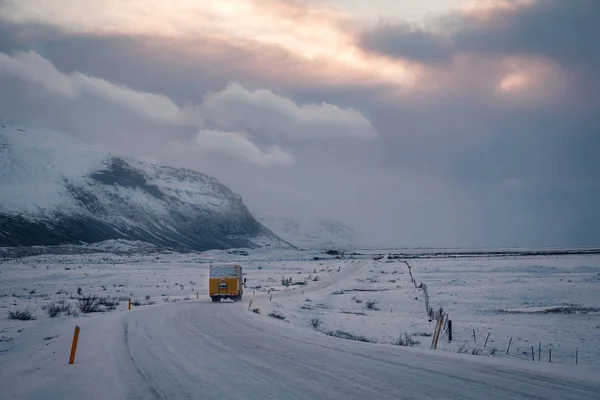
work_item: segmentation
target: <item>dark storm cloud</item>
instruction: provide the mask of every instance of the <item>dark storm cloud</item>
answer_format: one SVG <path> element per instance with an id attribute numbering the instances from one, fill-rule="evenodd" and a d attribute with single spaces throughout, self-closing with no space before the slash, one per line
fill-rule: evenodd
<path id="1" fill-rule="evenodd" d="M 405 23 L 395 23 L 382 21 L 373 29 L 367 30 L 361 35 L 360 40 L 362 46 L 368 50 L 396 57 L 408 59 L 426 63 L 435 63 L 448 60 L 451 56 L 454 50 L 453 44 L 427 31 L 417 27 L 413 27 Z"/>
<path id="2" fill-rule="evenodd" d="M 482 22 L 469 15 L 455 14 L 448 15 L 440 20 L 435 32 L 411 27 L 402 22 L 395 23 L 382 22 L 375 28 L 364 32 L 360 38 L 363 46 L 373 51 L 394 56 L 417 60 L 426 63 L 449 59 L 454 54 L 462 52 L 471 52 L 487 54 L 541 56 L 550 58 L 564 65 L 573 65 L 584 68 L 596 68 L 600 66 L 600 47 L 597 43 L 597 39 L 600 35 L 600 3 L 596 0 L 540 0 L 529 6 L 521 6 L 512 11 L 498 10 L 489 14 L 489 21 Z"/>

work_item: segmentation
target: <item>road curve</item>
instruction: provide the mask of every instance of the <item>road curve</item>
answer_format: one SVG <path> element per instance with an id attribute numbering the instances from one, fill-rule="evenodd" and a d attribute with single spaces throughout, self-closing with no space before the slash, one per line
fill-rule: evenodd
<path id="1" fill-rule="evenodd" d="M 116 362 L 125 398 L 132 399 L 307 399 L 438 399 L 600 399 L 600 379 L 594 379 L 592 374 L 579 374 L 557 365 L 552 366 L 529 363 L 512 363 L 508 366 L 490 358 L 459 355 L 382 345 L 367 344 L 329 337 L 319 333 L 293 327 L 289 324 L 252 315 L 245 311 L 246 303 L 213 304 L 207 301 L 194 301 L 153 308 L 138 309 L 122 319 L 122 339 Z"/>

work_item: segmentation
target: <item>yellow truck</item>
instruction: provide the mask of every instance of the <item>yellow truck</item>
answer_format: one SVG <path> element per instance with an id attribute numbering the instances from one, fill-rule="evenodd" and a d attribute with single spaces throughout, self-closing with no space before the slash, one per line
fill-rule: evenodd
<path id="1" fill-rule="evenodd" d="M 232 299 L 234 302 L 242 299 L 243 291 L 246 280 L 243 276 L 242 266 L 235 264 L 211 264 L 209 267 L 209 295 L 213 302 L 219 302 L 223 299 Z"/>

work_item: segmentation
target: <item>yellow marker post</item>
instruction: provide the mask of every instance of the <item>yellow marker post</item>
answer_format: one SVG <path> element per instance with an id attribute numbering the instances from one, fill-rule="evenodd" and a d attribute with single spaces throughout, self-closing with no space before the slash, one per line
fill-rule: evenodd
<path id="1" fill-rule="evenodd" d="M 70 355 L 69 364 L 73 364 L 75 359 L 76 352 L 80 330 L 80 326 L 76 326 L 75 328 L 71 351 Z"/>
<path id="2" fill-rule="evenodd" d="M 199 299 L 199 294 L 200 293 L 196 292 L 197 296 L 197 299 Z"/>
<path id="3" fill-rule="evenodd" d="M 129 299 L 128 304 L 128 310 L 131 310 L 131 299 Z"/>

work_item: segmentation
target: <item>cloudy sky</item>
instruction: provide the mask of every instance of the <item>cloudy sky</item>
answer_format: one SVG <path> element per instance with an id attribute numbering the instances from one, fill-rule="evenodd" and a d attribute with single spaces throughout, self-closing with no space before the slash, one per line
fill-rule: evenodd
<path id="1" fill-rule="evenodd" d="M 238 192 L 254 214 L 310 219 L 327 217 L 352 225 L 364 244 L 386 246 L 498 247 L 517 246 L 586 246 L 600 243 L 600 0 L 177 0 L 0 0 L 0 119 L 25 125 L 58 129 L 113 148 L 115 152 L 165 164 L 188 167 L 213 175 Z"/>

